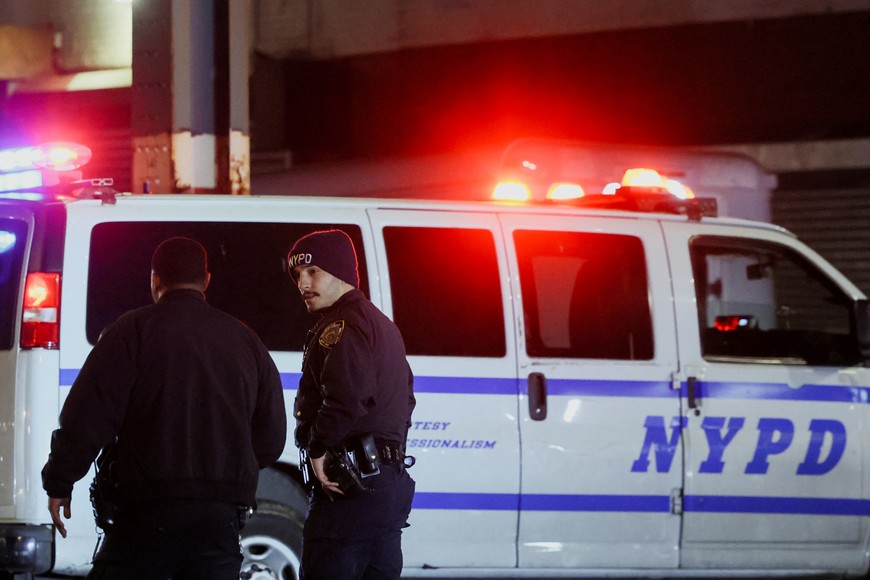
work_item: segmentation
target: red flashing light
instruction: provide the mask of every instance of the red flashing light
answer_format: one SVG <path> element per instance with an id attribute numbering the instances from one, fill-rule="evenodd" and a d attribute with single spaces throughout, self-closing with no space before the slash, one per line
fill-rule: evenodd
<path id="1" fill-rule="evenodd" d="M 666 189 L 666 184 L 664 179 L 659 172 L 653 169 L 645 168 L 629 168 L 624 175 L 621 184 L 622 187 L 636 187 L 662 189 Z"/>
<path id="2" fill-rule="evenodd" d="M 89 162 L 92 156 L 92 151 L 87 147 L 80 144 L 65 142 L 54 142 L 44 144 L 38 147 L 34 148 L 34 154 L 33 163 L 36 167 L 60 172 L 74 170 L 80 168 Z"/>
<path id="3" fill-rule="evenodd" d="M 679 181 L 671 179 L 666 179 L 666 188 L 669 193 L 680 199 L 693 199 L 696 197 L 692 189 Z"/>
<path id="4" fill-rule="evenodd" d="M 581 185 L 574 183 L 563 183 L 554 183 L 549 189 L 547 193 L 547 199 L 552 200 L 561 200 L 578 199 L 585 196 L 585 192 Z"/>
<path id="5" fill-rule="evenodd" d="M 59 342 L 60 281 L 60 275 L 56 273 L 28 273 L 26 280 L 24 295 L 21 335 L 21 348 L 45 348 L 54 349 L 58 348 Z"/>
<path id="6" fill-rule="evenodd" d="M 493 199 L 511 201 L 527 201 L 531 199 L 531 192 L 528 186 L 522 182 L 514 181 L 502 181 L 497 184 L 492 195 Z"/>

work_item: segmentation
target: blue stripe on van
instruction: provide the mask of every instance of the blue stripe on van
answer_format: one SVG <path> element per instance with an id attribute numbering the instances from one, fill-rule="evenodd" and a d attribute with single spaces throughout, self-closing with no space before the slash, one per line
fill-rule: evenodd
<path id="1" fill-rule="evenodd" d="M 527 511 L 650 513 L 671 513 L 670 496 L 650 495 L 617 495 L 505 494 L 416 492 L 413 503 L 414 509 L 486 510 Z M 861 499 L 731 496 L 689 496 L 684 498 L 683 509 L 685 513 L 722 513 L 847 516 L 870 516 L 870 500 Z"/>
<path id="2" fill-rule="evenodd" d="M 299 381 L 301 377 L 301 372 L 296 372 L 294 373 L 281 373 L 280 375 L 282 386 L 284 390 L 296 390 L 298 387 Z"/>
<path id="3" fill-rule="evenodd" d="M 777 383 L 749 383 L 727 382 L 711 382 L 699 381 L 697 394 L 698 398 L 728 399 L 750 399 L 773 400 L 810 401 L 852 403 L 870 403 L 870 390 L 866 387 L 856 387 L 821 385 L 806 384 L 794 389 L 787 384 Z M 682 386 L 683 396 L 687 395 L 685 382 Z"/>
<path id="4" fill-rule="evenodd" d="M 413 503 L 414 509 L 441 509 L 464 510 L 504 510 L 515 511 L 519 509 L 519 496 L 515 494 L 468 493 L 415 492 Z"/>
<path id="5" fill-rule="evenodd" d="M 59 375 L 59 384 L 63 386 L 73 385 L 72 384 L 78 376 L 80 369 L 65 369 L 61 368 Z"/>
<path id="6" fill-rule="evenodd" d="M 669 513 L 671 498 L 667 496 L 626 495 L 510 494 L 417 492 L 414 499 L 414 509 L 487 510 L 585 512 L 626 512 Z M 800 514 L 806 515 L 870 516 L 870 500 L 864 499 L 686 495 L 682 507 L 686 513 Z M 699 382 L 699 397 L 720 399 L 793 400 L 857 403 L 870 403 L 870 389 L 863 387 L 834 387 L 822 385 L 805 385 L 799 388 L 792 388 L 785 384 L 771 383 Z M 551 395 L 572 396 L 672 397 L 677 395 L 668 382 L 645 381 L 570 380 L 554 379 L 548 381 L 548 389 Z M 415 391 L 419 393 L 516 395 L 523 381 L 512 379 L 453 377 L 415 377 Z M 301 373 L 281 373 L 282 384 L 285 389 L 296 390 Z M 71 385 L 79 373 L 79 369 L 60 369 L 60 385 Z M 687 389 L 684 383 L 681 388 L 684 397 Z"/>
<path id="7" fill-rule="evenodd" d="M 870 403 L 870 388 L 806 384 L 796 389 L 781 383 L 702 382 L 698 383 L 697 397 L 701 398 L 722 399 L 779 400 L 850 403 Z M 673 390 L 669 382 L 658 381 L 592 380 L 548 379 L 547 384 L 548 394 L 555 396 L 596 396 L 650 398 L 669 398 L 678 396 L 677 391 Z M 525 380 L 506 378 L 450 377 L 416 376 L 414 385 L 416 393 L 492 395 L 516 395 L 521 392 L 526 393 Z M 297 388 L 301 373 L 280 373 L 283 389 L 293 390 Z M 71 385 L 81 369 L 60 369 L 60 385 Z M 681 396 L 687 397 L 687 388 L 685 382 L 681 386 Z"/>
<path id="8" fill-rule="evenodd" d="M 657 381 L 630 381 L 596 380 L 547 379 L 547 394 L 557 396 L 599 396 L 622 397 L 663 398 L 675 398 L 679 395 L 671 386 L 671 382 Z"/>
<path id="9" fill-rule="evenodd" d="M 502 395 L 516 396 L 518 392 L 518 379 L 498 378 L 448 377 L 414 376 L 414 393 L 461 394 Z M 284 389 L 297 390 L 301 373 L 296 373 L 282 373 L 281 378 Z"/>
<path id="10" fill-rule="evenodd" d="M 670 512 L 671 497 L 667 496 L 641 495 L 573 495 L 551 494 L 523 494 L 520 500 L 520 510 L 525 511 L 554 511 L 613 512 Z"/>
<path id="11" fill-rule="evenodd" d="M 787 514 L 821 515 L 870 516 L 870 500 L 862 499 L 827 498 L 809 497 L 763 497 L 741 496 L 699 496 L 687 495 L 684 500 L 684 511 L 689 512 L 724 513 Z"/>

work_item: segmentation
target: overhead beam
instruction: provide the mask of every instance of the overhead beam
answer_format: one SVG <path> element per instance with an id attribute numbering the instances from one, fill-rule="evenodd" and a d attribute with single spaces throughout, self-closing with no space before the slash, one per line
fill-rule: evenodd
<path id="1" fill-rule="evenodd" d="M 324 59 L 356 56 L 416 48 L 506 40 L 574 35 L 610 31 L 735 21 L 748 21 L 841 13 L 870 10 L 870 0 L 791 0 L 784 2 L 733 0 L 612 0 L 500 0 L 494 1 L 472 0 L 372 0 L 364 2 L 357 0 L 257 0 L 257 52 L 277 59 L 301 55 Z"/>
<path id="2" fill-rule="evenodd" d="M 738 152 L 748 155 L 769 171 L 776 173 L 870 169 L 870 138 L 854 139 L 786 142 L 780 143 L 763 143 L 723 145 L 707 148 L 713 150 Z"/>
<path id="3" fill-rule="evenodd" d="M 8 25 L 0 25 L 0 80 L 20 80 L 43 74 L 52 73 L 53 42 L 54 33 L 50 27 L 23 27 Z"/>

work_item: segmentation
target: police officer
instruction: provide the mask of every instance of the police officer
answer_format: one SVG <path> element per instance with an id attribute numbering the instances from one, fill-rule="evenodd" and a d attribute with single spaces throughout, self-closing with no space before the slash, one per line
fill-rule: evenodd
<path id="1" fill-rule="evenodd" d="M 102 465 L 104 475 L 109 471 L 117 513 L 88 577 L 102 579 L 238 579 L 242 558 L 239 545 L 240 513 L 254 504 L 259 470 L 278 460 L 286 439 L 286 416 L 279 374 L 265 346 L 249 328 L 231 316 L 207 305 L 204 292 L 210 280 L 205 249 L 191 238 L 170 238 L 159 245 L 152 257 L 151 287 L 155 304 L 128 312 L 107 328 L 91 352 L 74 383 L 60 415 L 60 428 L 53 433 L 50 456 L 42 474 L 52 520 L 63 538 L 67 534 L 61 515 L 70 518 L 70 498 L 74 483 L 85 475 L 100 450 L 112 444 Z"/>
<path id="2" fill-rule="evenodd" d="M 402 571 L 401 530 L 407 526 L 415 484 L 406 472 L 405 442 L 415 402 L 412 375 L 399 329 L 360 292 L 357 260 L 352 240 L 341 230 L 317 231 L 298 240 L 288 255 L 289 268 L 309 312 L 321 314 L 321 318 L 309 334 L 304 354 L 302 374 L 295 405 L 297 446 L 307 455 L 317 481 L 309 495 L 309 509 L 304 526 L 301 577 L 305 580 L 397 579 Z M 346 486 L 346 473 L 336 466 L 344 450 L 354 450 L 358 461 L 365 453 L 364 442 L 373 443 L 375 464 L 352 469 L 361 486 Z M 362 478 L 361 472 L 373 474 Z"/>

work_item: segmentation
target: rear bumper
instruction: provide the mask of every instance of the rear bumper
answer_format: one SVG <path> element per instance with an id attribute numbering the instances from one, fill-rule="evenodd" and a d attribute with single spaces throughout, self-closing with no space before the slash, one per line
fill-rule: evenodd
<path id="1" fill-rule="evenodd" d="M 0 524 L 0 571 L 40 573 L 46 572 L 52 568 L 53 560 L 53 532 L 50 526 L 19 524 Z"/>

